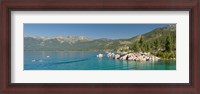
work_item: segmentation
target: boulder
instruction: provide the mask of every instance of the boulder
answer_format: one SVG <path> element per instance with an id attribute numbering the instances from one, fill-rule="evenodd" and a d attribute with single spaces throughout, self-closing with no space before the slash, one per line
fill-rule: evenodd
<path id="1" fill-rule="evenodd" d="M 161 58 L 154 56 L 154 60 L 157 61 Z"/>
<path id="2" fill-rule="evenodd" d="M 128 59 L 128 55 L 125 55 L 121 57 L 120 56 L 120 60 L 127 60 Z"/>
<path id="3" fill-rule="evenodd" d="M 98 58 L 102 58 L 103 57 L 103 53 L 102 55 L 101 53 L 97 55 Z"/>
<path id="4" fill-rule="evenodd" d="M 122 55 L 124 55 L 128 53 L 129 52 L 122 52 Z"/>
<path id="5" fill-rule="evenodd" d="M 136 59 L 132 56 L 128 57 L 128 60 L 132 60 Z"/>
<path id="6" fill-rule="evenodd" d="M 155 56 L 151 56 L 149 60 L 152 61 L 157 61 L 161 58 Z"/>
<path id="7" fill-rule="evenodd" d="M 115 56 L 114 54 L 114 59 L 119 59 L 120 57 L 119 53 L 118 55 L 117 53 Z"/>
<path id="8" fill-rule="evenodd" d="M 113 54 L 109 53 L 108 52 L 107 57 L 111 57 L 112 55 Z"/>
<path id="9" fill-rule="evenodd" d="M 113 53 L 109 53 L 108 52 L 107 57 L 114 57 L 116 55 Z"/>
<path id="10" fill-rule="evenodd" d="M 138 59 L 140 61 L 146 61 L 144 57 L 145 56 L 139 56 Z"/>

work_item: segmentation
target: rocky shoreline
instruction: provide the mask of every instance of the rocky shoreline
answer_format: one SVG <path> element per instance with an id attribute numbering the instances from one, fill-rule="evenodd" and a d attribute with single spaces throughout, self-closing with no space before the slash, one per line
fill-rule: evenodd
<path id="1" fill-rule="evenodd" d="M 160 58 L 149 53 L 143 52 L 137 52 L 139 53 L 133 52 L 129 53 L 127 52 L 117 53 L 109 52 L 105 54 L 105 56 L 109 57 L 107 58 L 112 58 L 116 60 L 122 60 L 137 61 L 156 61 L 160 60 Z M 104 54 L 101 54 L 101 53 L 97 55 L 98 58 L 102 58 L 104 55 Z"/>

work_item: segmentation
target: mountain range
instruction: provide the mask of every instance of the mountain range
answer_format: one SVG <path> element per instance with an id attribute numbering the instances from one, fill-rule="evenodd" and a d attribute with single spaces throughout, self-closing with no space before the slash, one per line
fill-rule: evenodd
<path id="1" fill-rule="evenodd" d="M 46 37 L 42 36 L 28 36 L 24 37 L 24 50 L 33 51 L 98 51 L 115 50 L 124 48 L 129 47 L 139 40 L 142 36 L 144 39 L 146 44 L 147 43 L 154 43 L 156 39 L 157 40 L 160 40 L 163 45 L 161 46 L 164 46 L 167 35 L 171 34 L 174 38 L 175 40 L 176 35 L 176 26 L 174 25 L 168 25 L 168 26 L 157 28 L 144 34 L 133 36 L 132 38 L 122 39 L 109 39 L 105 38 L 97 39 L 92 39 L 85 36 L 50 36 Z M 177 41 L 174 41 L 174 42 L 175 43 Z"/>

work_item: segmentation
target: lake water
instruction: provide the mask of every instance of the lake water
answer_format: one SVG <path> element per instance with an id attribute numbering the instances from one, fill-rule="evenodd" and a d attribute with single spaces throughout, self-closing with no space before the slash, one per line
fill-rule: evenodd
<path id="1" fill-rule="evenodd" d="M 174 61 L 165 60 L 165 61 L 147 62 L 126 61 L 119 60 L 115 60 L 111 58 L 107 58 L 105 55 L 103 58 L 97 58 L 96 56 L 99 52 L 79 51 L 73 51 L 69 52 L 63 51 L 24 51 L 24 70 L 176 70 L 176 62 Z"/>

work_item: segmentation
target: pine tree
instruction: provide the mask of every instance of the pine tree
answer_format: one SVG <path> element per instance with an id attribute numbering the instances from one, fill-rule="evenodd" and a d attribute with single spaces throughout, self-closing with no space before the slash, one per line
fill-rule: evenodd
<path id="1" fill-rule="evenodd" d="M 139 42 L 140 46 L 143 45 L 144 41 L 143 37 L 141 35 Z"/>
<path id="2" fill-rule="evenodd" d="M 146 45 L 146 52 L 150 52 L 151 48 L 151 46 L 148 42 Z"/>
<path id="3" fill-rule="evenodd" d="M 144 39 L 141 35 L 139 42 L 139 47 L 140 47 L 142 51 L 144 51 L 144 47 L 145 49 L 144 44 Z"/>
<path id="4" fill-rule="evenodd" d="M 160 40 L 158 39 L 156 39 L 154 43 L 155 47 L 155 50 L 159 50 L 161 43 L 160 45 Z"/>
<path id="5" fill-rule="evenodd" d="M 172 42 L 171 35 L 169 34 L 166 39 L 165 49 L 167 52 L 171 52 L 173 47 Z"/>
<path id="6" fill-rule="evenodd" d="M 139 52 L 140 50 L 139 43 L 137 41 L 134 45 L 133 49 L 135 52 Z"/>

